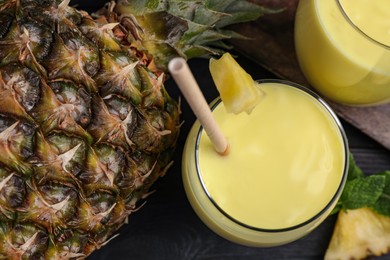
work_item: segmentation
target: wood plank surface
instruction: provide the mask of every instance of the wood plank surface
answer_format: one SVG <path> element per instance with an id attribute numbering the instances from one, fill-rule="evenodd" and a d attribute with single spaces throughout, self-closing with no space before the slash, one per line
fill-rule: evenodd
<path id="1" fill-rule="evenodd" d="M 298 2 L 298 0 L 251 0 L 254 2 L 266 6 L 276 8 L 284 8 L 284 10 L 277 14 L 266 15 L 262 17 L 257 21 L 234 26 L 234 29 L 251 38 L 251 40 L 237 40 L 233 41 L 234 46 L 241 54 L 246 56 L 281 78 L 296 82 L 305 86 L 310 86 L 301 72 L 295 55 L 294 42 L 293 38 L 295 13 Z M 383 146 L 390 150 L 390 104 L 378 106 L 366 107 L 351 107 L 329 102 L 333 109 L 343 118 L 383 145 Z"/>

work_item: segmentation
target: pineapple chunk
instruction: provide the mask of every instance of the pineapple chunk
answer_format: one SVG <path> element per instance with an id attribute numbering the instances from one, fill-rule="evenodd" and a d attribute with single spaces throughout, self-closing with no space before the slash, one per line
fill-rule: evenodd
<path id="1" fill-rule="evenodd" d="M 355 210 L 340 211 L 338 217 L 332 238 L 325 255 L 325 260 L 362 259 L 372 255 L 378 256 L 387 253 L 390 247 L 390 218 L 379 214 L 368 208 L 353 209 Z"/>
<path id="2" fill-rule="evenodd" d="M 212 77 L 221 97 L 222 101 L 226 108 L 227 112 L 237 114 L 244 111 L 249 114 L 264 96 L 264 92 L 260 90 L 256 83 L 252 78 L 235 60 L 229 53 L 225 53 L 219 60 L 211 59 L 209 67 Z"/>

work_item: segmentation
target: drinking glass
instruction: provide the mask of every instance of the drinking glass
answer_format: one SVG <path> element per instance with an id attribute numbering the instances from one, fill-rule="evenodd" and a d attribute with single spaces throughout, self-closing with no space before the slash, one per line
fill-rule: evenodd
<path id="1" fill-rule="evenodd" d="M 390 101 L 390 8 L 388 0 L 301 0 L 298 5 L 295 22 L 295 42 L 296 54 L 302 71 L 309 83 L 323 96 L 336 102 L 354 106 L 368 106 L 386 103 Z"/>
<path id="2" fill-rule="evenodd" d="M 317 94 L 299 85 L 290 82 L 277 80 L 260 80 L 257 85 L 264 91 L 266 96 L 249 115 L 244 113 L 237 115 L 227 113 L 221 100 L 217 98 L 211 105 L 213 115 L 230 143 L 230 153 L 226 156 L 221 156 L 216 152 L 199 122 L 195 122 L 187 137 L 182 160 L 182 175 L 186 194 L 193 208 L 202 221 L 212 230 L 221 236 L 236 243 L 249 246 L 264 247 L 281 245 L 303 237 L 325 220 L 337 203 L 346 180 L 348 165 L 348 150 L 347 139 L 341 124 L 334 112 Z"/>

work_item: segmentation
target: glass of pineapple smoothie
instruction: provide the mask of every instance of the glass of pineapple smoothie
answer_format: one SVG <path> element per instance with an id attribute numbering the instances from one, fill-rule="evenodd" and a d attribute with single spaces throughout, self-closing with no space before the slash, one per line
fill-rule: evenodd
<path id="1" fill-rule="evenodd" d="M 340 103 L 363 106 L 386 103 L 390 101 L 390 6 L 388 0 L 300 0 L 298 7 L 295 22 L 295 44 L 297 57 L 301 68 L 308 81 L 320 93 L 328 98 Z"/>
<path id="2" fill-rule="evenodd" d="M 276 80 L 258 81 L 258 85 L 265 93 L 265 98 L 249 113 L 234 114 L 226 112 L 223 102 L 218 98 L 211 105 L 213 115 L 230 144 L 230 153 L 226 156 L 218 155 L 199 122 L 195 122 L 188 136 L 184 149 L 182 165 L 184 187 L 188 198 L 195 212 L 208 227 L 221 236 L 229 240 L 243 245 L 264 247 L 280 245 L 296 240 L 307 234 L 320 224 L 330 213 L 336 204 L 345 183 L 348 165 L 347 139 L 339 120 L 326 103 L 314 93 L 294 83 Z"/>

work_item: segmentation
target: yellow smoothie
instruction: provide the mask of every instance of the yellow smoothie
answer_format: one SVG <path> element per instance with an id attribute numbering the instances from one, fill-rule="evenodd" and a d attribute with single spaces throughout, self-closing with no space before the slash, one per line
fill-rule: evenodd
<path id="1" fill-rule="evenodd" d="M 390 27 L 389 19 L 390 15 L 389 1 L 382 0 L 300 0 L 298 7 L 295 22 L 295 43 L 298 60 L 304 74 L 310 83 L 323 95 L 337 102 L 353 105 L 368 105 L 385 103 L 390 101 Z"/>
<path id="2" fill-rule="evenodd" d="M 260 83 L 261 88 L 265 93 L 265 97 L 250 114 L 242 113 L 237 115 L 226 112 L 222 101 L 213 108 L 213 114 L 231 146 L 230 155 L 221 156 L 215 152 L 214 148 L 208 137 L 201 129 L 199 124 L 195 123 L 188 137 L 183 156 L 183 177 L 187 195 L 196 212 L 209 227 L 226 238 L 242 244 L 260 246 L 269 246 L 283 244 L 294 240 L 309 232 L 325 219 L 336 203 L 345 179 L 347 163 L 346 141 L 339 125 L 326 107 L 311 95 L 295 87 L 276 82 Z"/>

